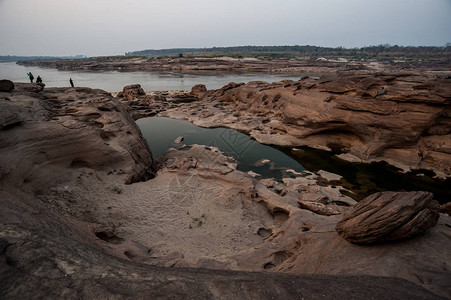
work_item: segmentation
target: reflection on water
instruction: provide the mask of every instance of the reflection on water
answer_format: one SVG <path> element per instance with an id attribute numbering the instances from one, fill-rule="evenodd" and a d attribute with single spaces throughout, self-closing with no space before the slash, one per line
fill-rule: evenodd
<path id="1" fill-rule="evenodd" d="M 279 149 L 297 160 L 307 169 L 314 172 L 323 170 L 343 176 L 343 180 L 336 183 L 350 190 L 355 194 L 348 194 L 355 199 L 360 200 L 367 196 L 376 192 L 387 191 L 429 191 L 434 193 L 434 198 L 442 203 L 448 202 L 451 197 L 451 179 L 443 180 L 433 178 L 433 172 L 425 170 L 417 170 L 404 174 L 398 169 L 384 162 L 365 164 L 347 162 L 333 155 L 329 152 L 307 148 L 293 150 L 289 148 L 285 148 L 279 147 Z"/>
<path id="2" fill-rule="evenodd" d="M 0 63 L 0 79 L 7 79 L 17 82 L 29 82 L 27 75 L 30 71 L 36 79 L 39 74 L 47 87 L 70 87 L 69 78 L 73 79 L 75 86 L 103 89 L 109 92 L 116 92 L 121 91 L 124 86 L 132 84 L 139 84 L 147 91 L 178 90 L 191 90 L 192 86 L 199 84 L 205 84 L 208 89 L 217 89 L 231 82 L 246 82 L 258 80 L 271 82 L 278 81 L 285 79 L 298 80 L 306 74 L 272 74 L 254 73 L 244 74 L 217 72 L 190 73 L 164 72 L 134 72 L 100 71 L 93 72 L 85 71 L 60 71 L 53 69 L 34 67 L 27 67 L 11 63 Z"/>
<path id="3" fill-rule="evenodd" d="M 451 178 L 445 181 L 433 178 L 432 172 L 424 170 L 411 172 L 407 174 L 400 173 L 398 169 L 383 162 L 367 164 L 351 163 L 338 158 L 329 152 L 307 148 L 302 148 L 294 151 L 290 148 L 268 146 L 260 144 L 248 136 L 233 129 L 217 128 L 209 129 L 196 126 L 187 121 L 178 120 L 167 118 L 154 117 L 137 120 L 137 122 L 150 146 L 154 156 L 158 157 L 164 154 L 170 147 L 178 147 L 173 142 L 178 136 L 183 136 L 185 144 L 197 144 L 213 146 L 217 147 L 227 155 L 235 157 L 238 163 L 238 169 L 245 172 L 252 171 L 260 174 L 264 177 L 272 177 L 279 180 L 283 177 L 290 176 L 283 170 L 290 169 L 300 172 L 306 169 L 313 172 L 323 170 L 344 176 L 341 181 L 332 183 L 343 187 L 353 192 L 343 192 L 355 199 L 359 200 L 373 193 L 381 191 L 412 191 L 423 190 L 433 192 L 435 199 L 442 203 L 448 202 L 451 197 Z"/>
<path id="4" fill-rule="evenodd" d="M 282 170 L 291 169 L 300 172 L 304 170 L 303 166 L 278 149 L 258 143 L 247 135 L 232 129 L 220 128 L 215 128 L 211 129 L 198 127 L 187 121 L 158 117 L 138 119 L 137 124 L 139 125 L 144 136 L 148 142 L 154 156 L 159 157 L 163 155 L 169 148 L 178 146 L 173 143 L 177 137 L 182 136 L 184 139 L 182 144 L 197 144 L 217 147 L 228 156 L 233 156 L 237 161 L 239 170 L 246 172 L 251 170 L 265 177 L 273 177 L 277 179 L 281 179 L 283 174 Z"/>

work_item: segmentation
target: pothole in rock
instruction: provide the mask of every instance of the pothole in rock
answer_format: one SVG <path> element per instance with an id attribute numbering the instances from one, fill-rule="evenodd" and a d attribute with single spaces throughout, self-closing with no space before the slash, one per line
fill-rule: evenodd
<path id="1" fill-rule="evenodd" d="M 272 269 L 278 266 L 291 257 L 294 254 L 289 253 L 285 251 L 281 251 L 274 253 L 274 254 L 271 261 L 266 263 L 263 265 L 263 269 Z"/>
<path id="2" fill-rule="evenodd" d="M 273 231 L 272 230 L 272 229 L 263 228 L 263 227 L 258 229 L 257 234 L 265 239 L 266 239 L 271 236 Z"/>
<path id="3" fill-rule="evenodd" d="M 96 237 L 108 243 L 113 244 L 123 244 L 125 241 L 126 240 L 117 236 L 113 233 L 109 231 L 100 231 L 95 233 Z"/>
<path id="4" fill-rule="evenodd" d="M 288 220 L 289 216 L 289 213 L 286 211 L 279 208 L 276 208 L 272 213 L 274 220 L 275 225 L 279 227 L 283 225 L 284 222 Z"/>

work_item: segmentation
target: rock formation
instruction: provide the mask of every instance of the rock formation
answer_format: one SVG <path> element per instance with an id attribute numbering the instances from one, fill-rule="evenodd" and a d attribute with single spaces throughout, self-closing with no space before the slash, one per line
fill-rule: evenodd
<path id="1" fill-rule="evenodd" d="M 14 88 L 14 83 L 12 81 L 8 80 L 0 80 L 0 92 L 9 92 L 13 90 Z"/>
<path id="2" fill-rule="evenodd" d="M 316 175 L 308 173 L 278 182 L 260 181 L 236 169 L 236 162 L 213 147 L 191 145 L 168 151 L 161 161 L 159 169 L 126 106 L 103 91 L 84 88 L 57 88 L 38 90 L 32 84 L 17 84 L 12 93 L 0 93 L 0 291 L 1 298 L 40 297 L 98 298 L 119 297 L 190 298 L 280 298 L 289 299 L 303 297 L 381 298 L 388 294 L 392 297 L 427 298 L 450 297 L 449 282 L 450 268 L 442 263 L 450 260 L 448 236 L 450 217 L 441 215 L 437 225 L 420 237 L 399 243 L 362 247 L 345 241 L 334 230 L 336 223 L 351 210 L 355 201 L 341 194 L 337 187 L 316 185 Z M 338 211 L 339 215 L 322 216 L 300 207 L 297 199 L 322 202 Z"/>
<path id="3" fill-rule="evenodd" d="M 82 59 L 52 59 L 19 61 L 18 64 L 29 66 L 37 66 L 62 70 L 118 71 L 122 72 L 145 71 L 167 71 L 185 73 L 228 72 L 258 72 L 315 74 L 332 73 L 343 71 L 369 70 L 373 71 L 384 70 L 398 71 L 414 70 L 418 72 L 435 71 L 449 72 L 450 64 L 446 53 L 426 52 L 420 55 L 420 51 L 415 54 L 416 59 L 392 62 L 385 60 L 375 61 L 371 59 L 366 60 L 356 59 L 348 59 L 339 58 L 335 59 L 317 58 L 316 60 L 303 58 L 273 58 L 265 57 L 253 58 L 249 57 L 241 58 L 226 57 L 230 53 L 225 53 L 225 57 L 175 57 L 165 56 L 161 57 L 127 56 L 93 57 Z M 297 56 L 305 54 L 292 53 Z"/>
<path id="4" fill-rule="evenodd" d="M 38 66 L 46 68 L 54 68 L 60 70 L 65 70 L 116 71 L 127 72 L 142 71 L 146 72 L 153 71 L 165 71 L 190 73 L 207 72 L 248 72 L 299 73 L 309 72 L 318 73 L 325 72 L 330 73 L 334 73 L 339 70 L 358 70 L 371 68 L 368 64 L 359 62 L 353 62 L 311 61 L 287 59 L 244 59 L 225 57 L 210 58 L 206 57 L 187 58 L 165 57 L 157 58 L 135 57 L 96 57 L 98 58 L 80 59 L 34 60 L 20 61 L 19 64 L 27 66 Z"/>
<path id="5" fill-rule="evenodd" d="M 404 239 L 424 233 L 428 229 L 436 225 L 439 218 L 440 205 L 433 198 L 433 194 L 426 192 L 385 192 L 371 195 L 359 202 L 349 214 L 337 224 L 336 229 L 341 236 L 350 242 L 362 244 L 367 244 Z"/>
<path id="6" fill-rule="evenodd" d="M 37 192 L 67 179 L 70 170 L 85 168 L 124 173 L 126 177 L 125 181 L 129 183 L 148 179 L 154 176 L 156 168 L 148 147 L 138 128 L 129 115 L 125 106 L 103 91 L 86 88 L 67 89 L 63 88 L 39 91 L 34 84 L 17 84 L 15 89 L 6 100 L 0 101 L 1 146 L 0 153 L 1 159 L 0 178 L 2 188 L 13 188 Z"/>
<path id="7" fill-rule="evenodd" d="M 141 85 L 137 84 L 132 84 L 134 85 L 129 85 L 124 87 L 122 92 L 120 92 L 117 94 L 117 98 L 121 98 L 124 100 L 135 100 L 137 97 L 146 95 L 146 94 L 142 88 Z"/>
<path id="8" fill-rule="evenodd" d="M 191 95 L 197 98 L 202 98 L 207 94 L 207 90 L 205 85 L 201 84 L 199 84 L 194 86 L 193 86 L 191 90 L 190 95 Z"/>
<path id="9" fill-rule="evenodd" d="M 431 75 L 405 74 L 361 73 L 356 74 L 344 73 L 337 76 L 324 76 L 320 78 L 304 78 L 298 81 L 283 81 L 270 84 L 265 82 L 250 82 L 246 84 L 231 83 L 218 90 L 209 92 L 199 104 L 197 108 L 190 106 L 192 114 L 180 113 L 187 108 L 182 107 L 167 111 L 160 114 L 178 118 L 187 118 L 195 124 L 206 127 L 225 126 L 245 131 L 261 143 L 285 146 L 307 146 L 332 151 L 340 155 L 343 159 L 360 162 L 385 161 L 403 169 L 431 169 L 442 176 L 451 176 L 451 90 L 450 80 Z M 387 94 L 375 96 L 381 87 L 385 87 Z"/>

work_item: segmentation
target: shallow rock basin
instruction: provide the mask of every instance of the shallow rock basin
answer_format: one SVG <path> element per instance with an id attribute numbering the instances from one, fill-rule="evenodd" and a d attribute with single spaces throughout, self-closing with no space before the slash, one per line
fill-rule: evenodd
<path id="1" fill-rule="evenodd" d="M 171 147 L 177 148 L 184 144 L 198 144 L 216 147 L 229 156 L 234 157 L 238 164 L 237 169 L 245 172 L 252 171 L 264 177 L 273 177 L 280 180 L 283 176 L 289 177 L 286 171 L 290 169 L 300 173 L 306 169 L 298 162 L 281 151 L 270 146 L 261 144 L 257 142 L 247 135 L 236 130 L 225 128 L 205 128 L 199 127 L 187 121 L 174 119 L 163 117 L 152 117 L 138 120 L 137 123 L 140 127 L 143 134 L 151 147 L 152 152 L 156 157 L 160 157 Z M 179 137 L 183 137 L 183 144 L 177 144 L 174 141 Z"/>
<path id="2" fill-rule="evenodd" d="M 293 177 L 298 173 L 307 170 L 315 173 L 321 170 L 325 170 L 344 177 L 340 180 L 332 180 L 323 179 L 320 184 L 340 185 L 350 191 L 347 195 L 357 200 L 362 199 L 375 192 L 384 191 L 407 191 L 424 190 L 434 193 L 434 198 L 441 203 L 448 202 L 450 193 L 447 187 L 451 183 L 451 179 L 443 180 L 433 177 L 433 173 L 425 170 L 418 170 L 407 173 L 401 173 L 399 169 L 382 162 L 376 162 L 369 164 L 347 162 L 339 158 L 330 152 L 305 148 L 298 149 L 285 147 L 273 147 L 259 143 L 247 135 L 234 129 L 224 128 L 203 128 L 195 125 L 185 120 L 180 120 L 164 117 L 151 117 L 137 120 L 137 124 L 151 147 L 152 153 L 157 157 L 161 157 L 169 148 L 178 148 L 182 145 L 198 144 L 216 147 L 229 156 L 233 156 L 238 164 L 237 169 L 246 172 L 254 172 L 264 178 L 274 178 L 278 180 L 288 177 Z M 173 141 L 179 137 L 185 138 L 181 144 L 177 144 Z"/>

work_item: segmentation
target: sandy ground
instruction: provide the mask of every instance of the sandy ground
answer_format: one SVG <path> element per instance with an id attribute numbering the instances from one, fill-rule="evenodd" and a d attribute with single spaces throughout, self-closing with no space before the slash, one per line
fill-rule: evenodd
<path id="1" fill-rule="evenodd" d="M 173 172 L 163 167 L 153 180 L 127 185 L 120 175 L 95 173 L 86 169 L 80 169 L 82 173 L 70 183 L 55 188 L 47 195 L 41 196 L 41 200 L 49 204 L 50 209 L 57 209 L 59 213 L 74 216 L 85 221 L 105 224 L 106 228 L 92 227 L 96 233 L 102 232 L 110 237 L 103 239 L 108 242 L 108 247 L 115 255 L 142 261 L 146 263 L 164 266 L 190 266 L 206 264 L 221 267 L 236 269 L 236 263 L 227 257 L 243 250 L 254 247 L 262 242 L 266 236 L 261 234 L 261 229 L 271 230 L 281 225 L 279 218 L 274 218 L 263 204 L 252 201 L 249 191 L 253 186 L 252 179 L 244 173 L 235 170 L 227 174 L 220 174 L 210 170 L 204 171 Z"/>

